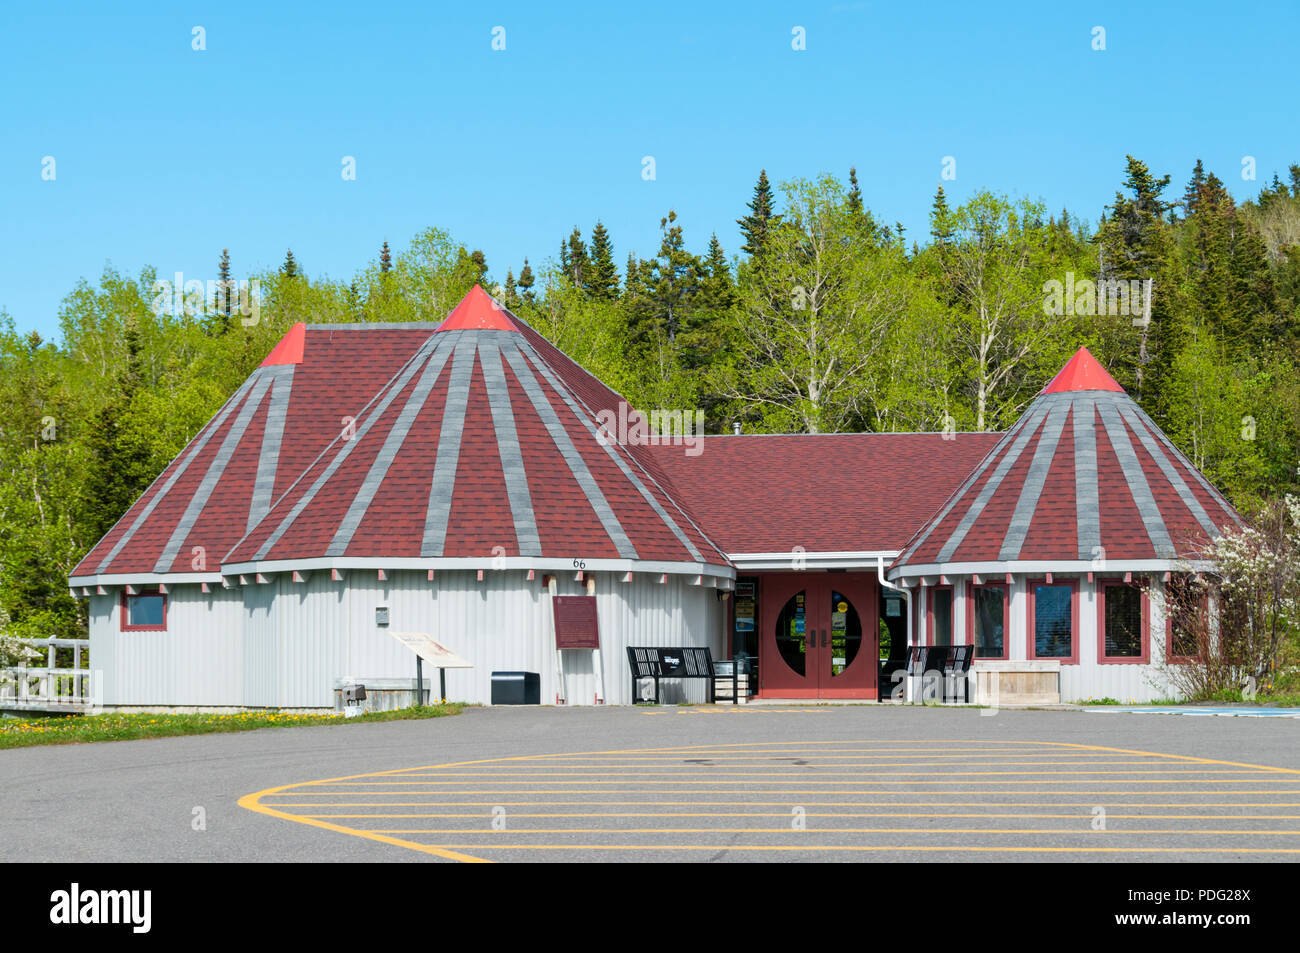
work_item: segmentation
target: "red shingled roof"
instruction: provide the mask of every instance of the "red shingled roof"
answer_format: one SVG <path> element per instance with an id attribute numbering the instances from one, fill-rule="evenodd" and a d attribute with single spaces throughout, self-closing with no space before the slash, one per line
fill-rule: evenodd
<path id="1" fill-rule="evenodd" d="M 787 553 L 801 547 L 808 552 L 861 552 L 897 550 L 923 524 L 1001 437 L 993 433 L 931 434 L 864 433 L 819 435 L 709 435 L 697 457 L 688 455 L 685 447 L 666 444 L 653 447 L 653 455 L 713 540 L 728 553 Z"/>
<path id="2" fill-rule="evenodd" d="M 226 566 L 331 558 L 339 566 L 353 559 L 422 559 L 504 557 L 619 559 L 727 566 L 727 561 L 699 529 L 689 511 L 670 495 L 657 465 L 644 448 L 604 442 L 597 437 L 600 411 L 617 412 L 620 398 L 476 287 L 392 380 L 378 387 L 369 412 L 358 417 L 355 438 L 336 441 L 308 467 L 272 511 L 225 556 Z"/>
<path id="3" fill-rule="evenodd" d="M 1168 560 L 1191 556 L 1204 541 L 1239 523 L 1238 515 L 1085 349 L 1081 349 L 956 492 L 909 542 L 893 566 L 914 573 L 959 563 L 1050 562 Z"/>
<path id="4" fill-rule="evenodd" d="M 70 581 L 104 575 L 142 575 L 203 572 L 217 574 L 225 553 L 346 425 L 345 418 L 359 414 L 376 389 L 433 333 L 430 325 L 390 326 L 344 325 L 309 327 L 300 323 L 292 327 L 270 355 L 73 571 Z M 357 344 L 364 336 L 366 361 L 357 361 Z"/>

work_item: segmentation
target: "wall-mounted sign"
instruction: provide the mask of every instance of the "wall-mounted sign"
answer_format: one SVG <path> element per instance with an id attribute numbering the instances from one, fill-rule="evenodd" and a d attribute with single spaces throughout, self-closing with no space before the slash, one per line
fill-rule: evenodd
<path id="1" fill-rule="evenodd" d="M 556 645 L 557 649 L 600 649 L 596 601 L 596 596 L 557 596 L 553 598 L 553 605 Z"/>

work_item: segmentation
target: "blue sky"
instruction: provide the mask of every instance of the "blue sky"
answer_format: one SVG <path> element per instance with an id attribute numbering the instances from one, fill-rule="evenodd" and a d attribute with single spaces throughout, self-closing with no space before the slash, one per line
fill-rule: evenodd
<path id="1" fill-rule="evenodd" d="M 104 14 L 104 4 L 65 4 L 57 17 L 6 7 L 0 32 L 0 143 L 0 305 L 21 329 L 57 337 L 58 304 L 80 278 L 96 279 L 106 263 L 131 274 L 150 264 L 161 274 L 211 279 L 222 247 L 229 247 L 237 276 L 280 263 L 288 246 L 311 275 L 348 278 L 388 241 L 397 249 L 430 224 L 485 252 L 494 278 L 555 255 L 562 237 L 601 218 L 610 230 L 620 266 L 630 249 L 648 257 L 657 248 L 659 219 L 675 208 L 691 247 L 701 252 L 715 230 L 729 255 L 740 245 L 737 227 L 760 167 L 775 181 L 857 168 L 866 201 L 879 217 L 924 240 L 927 213 L 946 155 L 956 158 L 956 179 L 943 185 L 957 201 L 981 187 L 1037 199 L 1095 221 L 1121 183 L 1126 152 L 1171 175 L 1179 195 L 1198 156 L 1243 200 L 1300 157 L 1300 107 L 1294 77 L 1300 5 L 1076 2 L 982 4 L 950 3 L 512 4 L 222 4 L 132 4 L 132 14 Z M 1242 157 L 1256 158 L 1258 181 L 1242 181 Z M 356 157 L 356 181 L 341 178 L 343 156 Z M 1092 50 L 1093 27 L 1105 27 L 1106 50 Z M 491 49 L 495 26 L 505 26 L 506 50 Z M 205 28 L 206 50 L 191 49 L 194 26 Z M 795 26 L 806 30 L 806 50 L 790 48 Z M 656 179 L 642 179 L 642 157 L 655 158 Z M 56 179 L 41 179 L 44 156 L 54 156 Z"/>

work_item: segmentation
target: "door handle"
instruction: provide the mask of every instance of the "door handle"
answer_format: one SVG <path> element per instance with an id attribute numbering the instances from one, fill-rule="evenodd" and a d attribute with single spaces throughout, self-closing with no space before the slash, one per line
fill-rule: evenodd
<path id="1" fill-rule="evenodd" d="M 821 648 L 827 648 L 827 642 L 826 629 L 823 628 L 821 631 Z"/>

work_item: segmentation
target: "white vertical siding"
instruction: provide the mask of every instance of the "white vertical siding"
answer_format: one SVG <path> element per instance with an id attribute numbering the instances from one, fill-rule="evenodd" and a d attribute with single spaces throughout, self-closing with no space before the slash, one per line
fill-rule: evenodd
<path id="1" fill-rule="evenodd" d="M 104 705 L 132 705 L 215 706 L 243 704 L 243 598 L 238 591 L 217 589 L 205 595 L 198 584 L 174 585 L 168 595 L 166 631 L 120 631 L 120 591 L 90 597 L 91 668 L 102 672 Z"/>
<path id="2" fill-rule="evenodd" d="M 452 700 L 490 703 L 492 671 L 539 672 L 542 703 L 554 703 L 559 689 L 551 598 L 538 575 L 530 582 L 523 571 L 489 572 L 480 583 L 474 571 L 438 571 L 432 583 L 423 572 L 394 571 L 382 582 L 375 574 L 356 571 L 333 583 L 326 573 L 314 573 L 307 583 L 280 582 L 274 606 L 250 605 L 249 642 L 258 640 L 263 625 L 275 626 L 276 658 L 249 679 L 276 680 L 279 689 L 247 703 L 286 706 L 331 706 L 335 678 L 415 678 L 415 656 L 389 634 L 404 631 L 425 632 L 475 666 L 446 671 L 447 693 Z M 615 704 L 631 702 L 626 646 L 710 646 L 718 656 L 723 648 L 723 614 L 715 589 L 695 586 L 677 575 L 660 585 L 655 575 L 639 574 L 625 584 L 617 574 L 595 573 L 605 702 Z M 570 705 L 593 704 L 598 688 L 590 652 L 566 650 L 564 696 Z M 587 589 L 566 572 L 557 577 L 557 595 L 583 595 Z M 693 681 L 681 700 L 675 688 L 671 700 L 702 701 L 705 686 Z M 376 608 L 389 609 L 388 627 L 376 624 Z M 426 674 L 437 692 L 437 672 L 426 665 Z"/>

